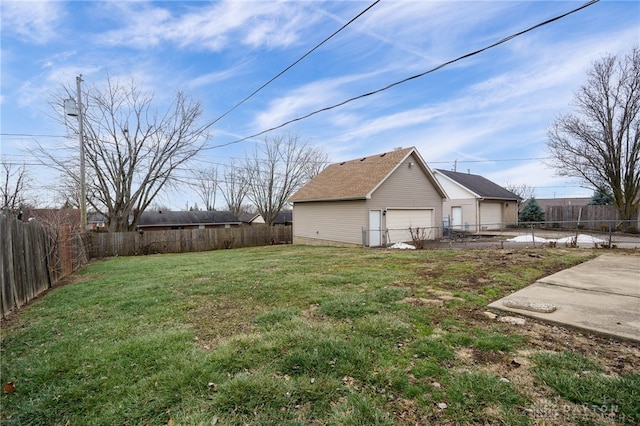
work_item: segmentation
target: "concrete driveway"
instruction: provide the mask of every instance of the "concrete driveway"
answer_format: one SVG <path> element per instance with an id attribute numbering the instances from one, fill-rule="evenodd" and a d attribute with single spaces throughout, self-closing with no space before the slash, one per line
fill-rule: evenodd
<path id="1" fill-rule="evenodd" d="M 640 256 L 628 255 L 614 255 L 606 254 L 571 268 L 559 272 L 539 280 L 532 285 L 490 304 L 490 308 L 511 312 L 564 326 L 571 327 L 598 334 L 640 342 Z M 542 312 L 551 310 L 549 305 L 556 309 L 551 312 Z"/>

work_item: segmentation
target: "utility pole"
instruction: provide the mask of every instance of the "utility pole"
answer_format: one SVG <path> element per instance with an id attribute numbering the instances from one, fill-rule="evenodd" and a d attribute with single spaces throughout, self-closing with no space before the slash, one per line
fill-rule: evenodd
<path id="1" fill-rule="evenodd" d="M 82 74 L 76 77 L 77 89 L 77 96 L 79 131 L 79 143 L 80 165 L 80 204 L 81 226 L 81 230 L 82 232 L 86 231 L 87 227 L 86 193 L 85 160 L 84 143 L 83 118 L 83 108 L 81 94 L 81 90 Z"/>
<path id="2" fill-rule="evenodd" d="M 86 231 L 87 227 L 86 194 L 85 160 L 84 140 L 83 117 L 81 90 L 82 74 L 76 77 L 76 101 L 73 98 L 65 99 L 64 106 L 65 114 L 70 116 L 77 117 L 79 126 L 78 125 L 79 145 L 80 167 L 80 196 L 79 203 L 80 213 L 81 231 Z"/>

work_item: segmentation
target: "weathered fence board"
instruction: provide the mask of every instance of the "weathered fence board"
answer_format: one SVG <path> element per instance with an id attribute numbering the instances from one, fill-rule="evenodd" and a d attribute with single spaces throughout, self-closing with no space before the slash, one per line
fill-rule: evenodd
<path id="1" fill-rule="evenodd" d="M 89 242 L 88 252 L 90 258 L 99 258 L 115 256 L 128 256 L 165 253 L 176 253 L 206 251 L 220 249 L 260 246 L 272 244 L 292 243 L 292 230 L 290 226 L 279 226 L 273 227 L 252 225 L 243 227 L 153 231 L 113 233 L 94 233 L 88 234 Z"/>
<path id="2" fill-rule="evenodd" d="M 35 220 L 24 222 L 8 211 L 2 211 L 0 215 L 0 310 L 3 318 L 10 312 L 19 308 L 51 287 L 87 262 L 86 249 L 87 242 L 86 237 L 66 226 L 46 225 Z"/>
<path id="3" fill-rule="evenodd" d="M 579 226 L 585 229 L 601 230 L 609 226 L 610 222 L 620 221 L 620 216 L 616 207 L 611 205 L 593 205 L 579 206 L 571 205 L 569 206 L 549 206 L 545 208 L 545 221 L 548 226 L 572 227 Z M 640 220 L 637 215 L 636 220 Z"/>
<path id="4" fill-rule="evenodd" d="M 20 307 L 52 286 L 48 267 L 49 263 L 44 248 L 50 237 L 44 227 L 35 221 L 26 223 L 18 220 L 10 214 L 0 214 L 0 235 L 2 239 L 0 276 L 1 280 L 0 305 L 3 317 L 12 310 Z"/>
<path id="5" fill-rule="evenodd" d="M 2 281 L 0 287 L 0 305 L 2 317 L 33 299 L 65 277 L 85 264 L 91 258 L 97 258 L 165 253 L 191 252 L 286 243 L 292 243 L 292 226 L 248 226 L 244 227 L 113 233 L 83 233 L 75 232 L 69 227 L 54 229 L 47 228 L 36 221 L 22 222 L 9 212 L 0 213 L 0 277 Z"/>

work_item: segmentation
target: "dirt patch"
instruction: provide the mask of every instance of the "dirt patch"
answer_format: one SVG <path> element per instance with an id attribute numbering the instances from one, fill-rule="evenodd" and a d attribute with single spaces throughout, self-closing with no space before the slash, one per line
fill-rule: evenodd
<path id="1" fill-rule="evenodd" d="M 487 308 L 474 302 L 448 305 L 447 295 L 463 295 L 471 301 L 476 297 L 484 297 L 488 302 L 499 299 L 519 289 L 523 281 L 527 285 L 539 279 L 599 255 L 596 251 L 571 252 L 578 255 L 574 264 L 556 261 L 555 255 L 566 249 L 543 249 L 497 250 L 457 250 L 454 258 L 427 263 L 420 270 L 423 280 L 422 284 L 412 285 L 412 290 L 433 299 L 444 295 L 445 305 L 437 308 L 430 307 L 435 327 L 434 336 L 444 335 L 448 332 L 464 333 L 467 329 L 472 337 L 475 330 L 509 337 L 518 336 L 522 338 L 522 344 L 515 343 L 509 351 L 480 350 L 472 345 L 467 347 L 457 347 L 455 355 L 456 369 L 463 371 L 482 371 L 512 383 L 530 402 L 530 406 L 521 407 L 530 419 L 550 425 L 616 424 L 615 421 L 562 398 L 554 390 L 539 382 L 533 375 L 533 356 L 538 353 L 548 351 L 554 352 L 573 351 L 595 361 L 603 367 L 603 374 L 615 377 L 637 373 L 637 367 L 640 363 L 640 345 L 633 342 L 618 340 L 558 326 L 515 314 L 508 315 L 524 320 L 524 324 L 512 324 L 499 321 L 506 314 L 495 312 L 495 317 L 486 315 Z M 497 274 L 502 277 L 516 276 L 513 286 L 508 280 L 493 281 Z"/>
<path id="2" fill-rule="evenodd" d="M 555 251 L 546 249 L 524 249 L 520 250 L 460 250 L 455 252 L 455 257 L 447 258 L 445 262 L 435 262 L 424 265 L 421 272 L 427 282 L 437 284 L 439 288 L 450 290 L 458 290 L 463 289 L 469 291 L 477 290 L 492 284 L 496 273 L 508 273 L 512 271 L 520 271 L 530 265 L 536 268 L 540 267 L 541 260 L 547 260 L 543 269 L 536 278 L 541 278 L 563 269 L 568 265 L 556 264 L 552 260 Z M 573 250 L 572 254 L 579 253 L 587 260 L 595 255 L 590 251 L 578 252 Z"/>
<path id="3" fill-rule="evenodd" d="M 196 340 L 201 347 L 208 350 L 216 346 L 221 341 L 240 334 L 247 334 L 252 332 L 256 329 L 253 320 L 262 307 L 256 304 L 246 303 L 242 306 L 239 306 L 239 301 L 228 299 L 223 297 L 219 297 L 214 300 L 198 301 L 197 307 L 189 312 L 189 322 L 195 327 L 196 333 Z"/>

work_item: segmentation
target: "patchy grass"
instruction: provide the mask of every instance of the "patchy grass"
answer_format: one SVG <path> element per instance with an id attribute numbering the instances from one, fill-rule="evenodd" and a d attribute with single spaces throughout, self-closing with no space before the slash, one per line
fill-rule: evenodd
<path id="1" fill-rule="evenodd" d="M 483 424 L 529 424 L 561 419 L 562 424 L 634 424 L 640 420 L 637 410 L 640 352 L 634 345 L 610 341 L 529 321 L 522 327 L 489 320 L 483 313 L 488 302 L 532 283 L 536 279 L 591 258 L 595 253 L 588 250 L 541 249 L 513 251 L 497 250 L 390 251 L 317 247 L 278 246 L 202 253 L 121 258 L 91 264 L 73 276 L 75 282 L 50 292 L 2 325 L 0 382 L 15 382 L 16 392 L 1 395 L 1 424 L 217 424 L 310 425 Z"/>
<path id="2" fill-rule="evenodd" d="M 596 361 L 574 352 L 565 351 L 557 353 L 538 353 L 534 358 L 535 365 L 534 374 L 536 378 L 552 388 L 562 397 L 583 408 L 603 414 L 607 417 L 616 417 L 638 425 L 640 421 L 640 373 L 610 376 L 606 373 L 601 365 Z"/>

